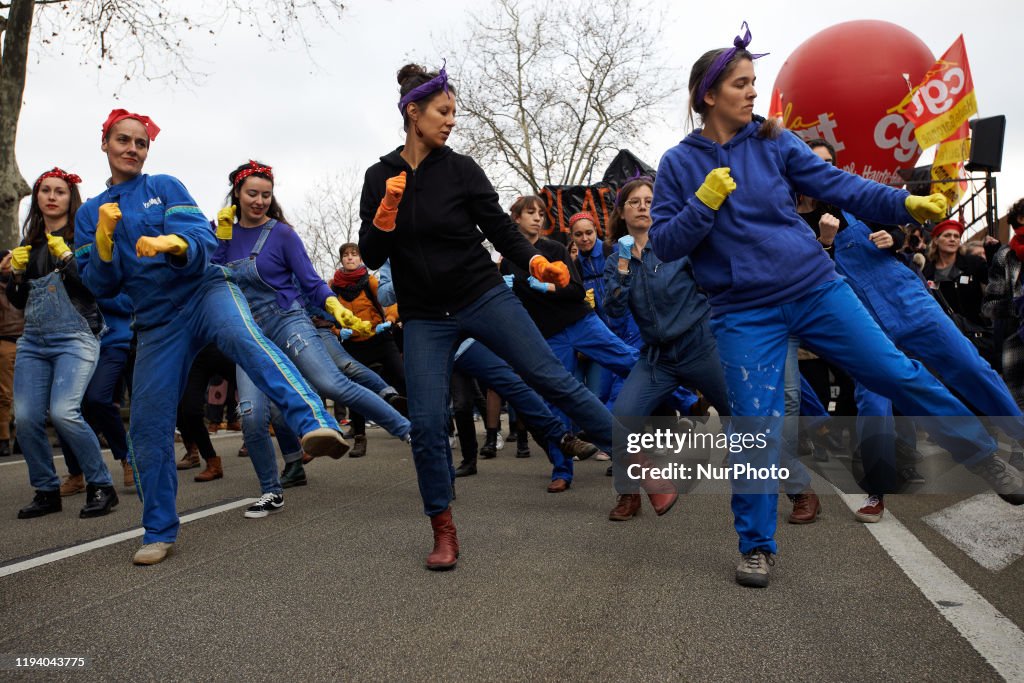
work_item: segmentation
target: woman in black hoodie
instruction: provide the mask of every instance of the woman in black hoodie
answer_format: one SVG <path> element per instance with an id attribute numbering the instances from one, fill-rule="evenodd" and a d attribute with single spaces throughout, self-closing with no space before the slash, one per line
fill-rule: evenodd
<path id="1" fill-rule="evenodd" d="M 458 558 L 458 543 L 449 505 L 453 495 L 453 471 L 447 428 L 449 385 L 455 349 L 463 338 L 473 336 L 510 364 L 531 387 L 566 413 L 593 437 L 598 448 L 611 452 L 612 417 L 596 397 L 571 376 L 553 354 L 515 296 L 508 290 L 483 243 L 486 237 L 503 256 L 542 281 L 565 287 L 571 278 L 565 263 L 550 263 L 521 234 L 500 205 L 490 181 L 472 158 L 454 152 L 445 144 L 455 124 L 455 92 L 444 69 L 431 74 L 418 65 L 407 65 L 398 72 L 401 95 L 399 106 L 406 133 L 405 145 L 385 156 L 366 172 L 361 201 L 360 251 L 368 268 L 377 269 L 389 258 L 405 330 L 405 364 L 414 458 L 424 507 L 434 529 L 434 549 L 427 559 L 427 569 L 451 569 Z"/>

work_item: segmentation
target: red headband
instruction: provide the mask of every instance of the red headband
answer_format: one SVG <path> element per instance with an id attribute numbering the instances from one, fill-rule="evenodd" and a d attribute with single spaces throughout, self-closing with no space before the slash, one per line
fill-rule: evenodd
<path id="1" fill-rule="evenodd" d="M 59 178 L 71 185 L 81 184 L 82 180 L 77 174 L 70 174 L 55 166 L 53 169 L 42 174 L 35 182 L 33 187 L 33 191 L 38 188 L 42 181 L 47 178 Z"/>
<path id="2" fill-rule="evenodd" d="M 597 224 L 597 219 L 589 212 L 583 211 L 572 215 L 569 219 L 568 223 L 570 230 L 576 222 L 580 220 L 588 220 L 596 226 Z"/>
<path id="3" fill-rule="evenodd" d="M 235 188 L 239 187 L 245 178 L 256 173 L 266 174 L 273 183 L 273 178 L 272 167 L 260 165 L 259 163 L 253 160 L 249 160 L 249 167 L 239 171 L 235 177 L 233 185 Z"/>
<path id="4" fill-rule="evenodd" d="M 137 120 L 144 125 L 148 136 L 150 140 L 155 140 L 161 129 L 147 116 L 131 113 L 123 109 L 116 109 L 111 111 L 107 119 L 102 126 L 102 134 L 104 139 L 106 139 L 110 128 L 119 121 L 130 118 Z"/>

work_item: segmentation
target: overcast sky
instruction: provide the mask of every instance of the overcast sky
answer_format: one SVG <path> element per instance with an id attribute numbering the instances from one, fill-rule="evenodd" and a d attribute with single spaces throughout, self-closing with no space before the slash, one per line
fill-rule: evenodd
<path id="1" fill-rule="evenodd" d="M 80 66 L 77 59 L 32 50 L 16 151 L 20 167 L 29 181 L 55 164 L 83 176 L 83 195 L 98 194 L 109 172 L 99 148 L 100 125 L 111 108 L 122 107 L 149 115 L 164 129 L 152 147 L 145 171 L 179 176 L 209 217 L 223 204 L 229 170 L 253 157 L 275 167 L 276 192 L 286 211 L 298 208 L 314 180 L 354 166 L 363 169 L 403 142 L 395 73 L 410 57 L 435 69 L 447 52 L 438 35 L 459 35 L 469 9 L 482 7 L 485 1 L 443 0 L 351 0 L 338 30 L 307 29 L 314 44 L 308 53 L 300 44 L 281 45 L 235 26 L 219 36 L 186 35 L 210 40 L 187 43 L 197 69 L 210 74 L 197 88 L 137 82 L 120 87 L 114 75 L 100 76 L 94 66 Z M 747 19 L 753 33 L 752 51 L 772 53 L 757 62 L 758 88 L 757 113 L 767 114 L 772 85 L 783 62 L 799 44 L 825 27 L 855 19 L 882 19 L 902 26 L 919 36 L 937 58 L 962 32 L 965 36 L 981 116 L 1007 115 L 1003 170 L 999 177 L 1000 214 L 1024 192 L 1024 104 L 1019 31 L 1024 15 L 1021 2 L 931 0 L 927 1 L 860 0 L 856 3 L 806 2 L 700 3 L 654 0 L 653 6 L 666 8 L 663 60 L 685 78 L 693 61 L 708 49 L 729 45 L 741 22 Z M 665 123 L 651 129 L 643 139 L 621 142 L 652 164 L 685 134 L 686 97 L 681 93 L 663 112 Z M 570 19 L 551 27 L 560 40 L 571 39 L 573 27 Z M 458 127 L 448 143 L 459 150 Z"/>

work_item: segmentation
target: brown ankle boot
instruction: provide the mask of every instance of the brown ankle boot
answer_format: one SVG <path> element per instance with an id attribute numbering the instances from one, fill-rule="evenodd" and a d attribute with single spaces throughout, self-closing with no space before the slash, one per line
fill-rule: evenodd
<path id="1" fill-rule="evenodd" d="M 450 507 L 440 514 L 430 518 L 434 539 L 434 547 L 426 561 L 426 567 L 431 570 L 446 570 L 455 568 L 459 554 L 459 546 L 455 526 L 453 522 Z"/>
<path id="2" fill-rule="evenodd" d="M 198 482 L 205 482 L 223 478 L 223 472 L 221 458 L 217 456 L 213 456 L 207 460 L 207 464 L 206 469 L 193 478 Z"/>
<path id="3" fill-rule="evenodd" d="M 627 521 L 639 514 L 641 506 L 641 496 L 638 494 L 619 494 L 616 505 L 609 513 L 609 519 L 612 521 Z"/>
<path id="4" fill-rule="evenodd" d="M 178 470 L 184 470 L 194 468 L 200 466 L 200 457 L 197 446 L 193 444 L 186 444 L 186 452 L 176 466 Z"/>
<path id="5" fill-rule="evenodd" d="M 84 479 L 84 474 L 72 475 L 69 474 L 61 484 L 59 490 L 60 496 L 65 497 L 84 492 L 86 489 L 86 483 Z"/>

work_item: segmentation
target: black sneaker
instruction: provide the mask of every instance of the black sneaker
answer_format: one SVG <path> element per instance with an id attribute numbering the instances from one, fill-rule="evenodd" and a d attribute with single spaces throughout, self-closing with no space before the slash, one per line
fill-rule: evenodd
<path id="1" fill-rule="evenodd" d="M 1004 500 L 1014 505 L 1024 504 L 1024 478 L 1016 468 L 1008 465 L 995 456 L 991 456 L 977 464 L 967 468 L 973 473 L 985 480 L 993 490 Z"/>
<path id="2" fill-rule="evenodd" d="M 258 500 L 247 508 L 244 514 L 244 518 L 256 519 L 266 517 L 271 513 L 280 511 L 284 506 L 283 495 L 272 493 L 265 493 Z"/>
<path id="3" fill-rule="evenodd" d="M 280 477 L 280 482 L 283 488 L 287 488 L 307 485 L 307 480 L 302 461 L 300 459 L 290 463 L 287 463 Z"/>
<path id="4" fill-rule="evenodd" d="M 903 480 L 908 484 L 921 484 L 926 483 L 925 477 L 912 465 L 908 465 L 899 469 L 898 473 Z"/>
<path id="5" fill-rule="evenodd" d="M 37 490 L 31 503 L 27 506 L 19 510 L 17 517 L 20 519 L 26 519 L 39 517 L 53 513 L 60 512 L 62 509 L 61 497 L 59 491 L 43 491 Z"/>
<path id="6" fill-rule="evenodd" d="M 114 486 L 99 486 L 92 484 L 87 484 L 86 491 L 86 503 L 80 510 L 80 518 L 89 518 L 103 516 L 109 514 L 118 504 L 118 498 Z"/>

